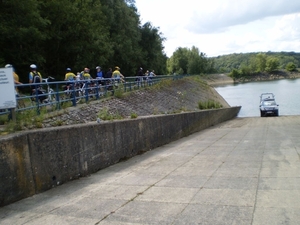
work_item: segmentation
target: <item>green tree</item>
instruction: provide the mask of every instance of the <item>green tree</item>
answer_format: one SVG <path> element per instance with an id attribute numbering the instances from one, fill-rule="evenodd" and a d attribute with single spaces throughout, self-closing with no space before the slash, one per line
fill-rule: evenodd
<path id="1" fill-rule="evenodd" d="M 274 57 L 268 57 L 266 62 L 266 66 L 265 70 L 268 72 L 271 72 L 277 70 L 279 67 L 279 62 L 278 58 Z"/>
<path id="2" fill-rule="evenodd" d="M 205 54 L 205 53 L 200 52 L 198 48 L 194 46 L 191 49 L 179 47 L 176 50 L 167 62 L 167 68 L 169 73 L 172 74 L 174 73 L 179 74 L 198 74 L 215 71 L 214 70 L 213 68 L 214 64 L 214 60 L 208 60 Z"/>
<path id="3" fill-rule="evenodd" d="M 233 78 L 235 80 L 239 78 L 240 78 L 241 75 L 238 69 L 234 69 L 230 72 L 229 76 Z"/>
<path id="4" fill-rule="evenodd" d="M 200 52 L 199 49 L 194 46 L 189 50 L 188 59 L 188 74 L 198 74 L 206 72 L 207 62 L 206 58 L 204 53 Z"/>
<path id="5" fill-rule="evenodd" d="M 257 72 L 264 72 L 266 68 L 267 56 L 266 54 L 262 53 L 258 53 L 256 56 Z"/>
<path id="6" fill-rule="evenodd" d="M 121 67 L 123 73 L 127 76 L 131 76 L 135 75 L 137 69 L 140 63 L 139 62 L 142 57 L 142 49 L 139 44 L 141 39 L 140 24 L 140 19 L 133 1 L 115 0 L 114 1 L 108 0 L 100 0 L 101 4 L 102 2 L 103 10 L 100 16 L 105 15 L 106 17 L 106 26 L 109 31 L 109 41 L 108 45 L 110 45 L 112 50 L 111 54 L 107 55 L 107 59 L 109 63 L 110 67 L 118 66 Z"/>
<path id="7" fill-rule="evenodd" d="M 0 39 L 0 61 L 13 64 L 19 74 L 21 81 L 28 81 L 27 74 L 30 64 L 34 63 L 40 66 L 43 66 L 45 62 L 43 44 L 47 37 L 43 31 L 49 22 L 46 18 L 42 18 L 40 14 L 40 6 L 38 0 L 12 0 L 8 1 L 0 1 L 0 6 L 1 10 L 0 17 L 0 28 L 1 32 Z M 21 73 L 22 71 L 26 71 L 25 73 Z"/>
<path id="8" fill-rule="evenodd" d="M 0 41 L 0 64 L 10 63 L 15 66 L 22 81 L 26 81 L 30 63 L 37 64 L 43 76 L 51 75 L 59 79 L 63 78 L 66 67 L 72 67 L 74 72 L 81 71 L 85 66 L 94 69 L 98 64 L 105 69 L 111 67 L 118 66 L 122 68 L 122 73 L 128 76 L 135 75 L 137 68 L 143 64 L 146 68 L 158 70 L 164 73 L 166 69 L 166 59 L 163 43 L 165 39 L 160 32 L 158 28 L 152 27 L 150 23 L 141 26 L 140 19 L 134 0 L 22 0 L 0 1 L 1 12 L 0 17 L 0 28 L 1 32 Z"/>
<path id="9" fill-rule="evenodd" d="M 157 71 L 161 74 L 166 72 L 166 63 L 167 57 L 164 52 L 164 48 L 163 43 L 165 39 L 159 31 L 159 28 L 153 27 L 150 22 L 146 22 L 141 28 L 141 36 L 140 45 L 142 49 L 142 58 L 141 56 L 139 60 L 140 60 L 139 65 L 144 68 L 151 70 L 155 69 Z"/>
<path id="10" fill-rule="evenodd" d="M 99 20 L 95 12 L 101 11 L 101 5 L 95 1 L 75 1 L 75 4 L 67 0 L 51 0 L 53 1 L 44 0 L 43 8 L 43 16 L 47 18 L 51 21 L 45 32 L 48 38 L 44 43 L 46 62 L 47 60 L 47 73 L 53 76 L 60 76 L 61 80 L 63 78 L 66 67 L 73 67 L 71 68 L 81 71 L 85 67 L 89 67 L 97 65 L 99 62 L 104 63 L 106 58 L 103 56 L 109 53 L 109 48 L 105 44 L 108 39 L 108 32 L 104 26 L 104 21 Z"/>
<path id="11" fill-rule="evenodd" d="M 252 74 L 256 72 L 257 70 L 256 58 L 255 55 L 249 55 L 248 66 L 250 70 L 250 74 L 251 72 Z"/>
<path id="12" fill-rule="evenodd" d="M 251 75 L 252 72 L 250 67 L 244 64 L 243 63 L 240 67 L 239 71 L 240 75 L 244 76 L 248 76 Z"/>
<path id="13" fill-rule="evenodd" d="M 200 69 L 201 70 L 202 64 L 200 55 L 199 50 L 195 47 L 193 46 L 191 50 L 189 51 L 188 58 L 188 68 L 187 73 L 190 74 L 199 74 Z"/>
<path id="14" fill-rule="evenodd" d="M 292 72 L 292 71 L 296 71 L 297 69 L 296 65 L 294 64 L 296 63 L 290 62 L 288 64 L 287 62 L 286 69 L 286 70 Z"/>
<path id="15" fill-rule="evenodd" d="M 180 47 L 176 49 L 176 50 L 171 57 L 170 60 L 168 68 L 169 69 L 169 73 L 174 74 L 172 73 L 181 74 L 187 74 L 188 70 L 189 49 Z"/>

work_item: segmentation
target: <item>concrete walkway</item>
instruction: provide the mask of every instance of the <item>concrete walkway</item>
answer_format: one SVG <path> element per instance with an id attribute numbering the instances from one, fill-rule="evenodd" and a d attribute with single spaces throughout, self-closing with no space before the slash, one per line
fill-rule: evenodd
<path id="1" fill-rule="evenodd" d="M 88 177 L 64 184 L 56 188 L 4 207 L 0 208 L 0 224 L 25 224 L 36 225 L 69 224 L 98 224 L 102 225 L 115 224 L 177 224 L 208 224 L 212 225 L 219 224 L 255 225 L 300 224 L 300 116 L 282 116 L 263 118 L 239 118 L 223 123 L 133 158 L 129 160 L 110 167 Z"/>

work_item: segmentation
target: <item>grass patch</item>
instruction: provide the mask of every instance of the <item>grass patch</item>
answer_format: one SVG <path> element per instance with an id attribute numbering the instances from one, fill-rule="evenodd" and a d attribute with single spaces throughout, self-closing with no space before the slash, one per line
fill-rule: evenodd
<path id="1" fill-rule="evenodd" d="M 61 105 L 61 109 L 65 109 L 73 106 L 73 103 L 70 101 L 65 101 L 67 102 L 63 102 Z"/>
<path id="2" fill-rule="evenodd" d="M 118 114 L 113 114 L 109 112 L 107 108 L 102 109 L 100 112 L 99 112 L 97 116 L 102 120 L 110 120 L 119 119 L 123 119 L 123 118 L 120 114 L 116 113 Z"/>
<path id="3" fill-rule="evenodd" d="M 3 115 L 0 117 L 1 121 L 5 126 L 5 129 L 4 129 L 6 133 L 11 133 L 27 129 L 36 128 L 42 128 L 43 126 L 43 121 L 47 112 L 47 108 L 44 108 L 40 110 L 39 114 L 38 114 L 36 109 L 27 110 L 18 112 L 16 112 L 16 121 L 8 120 L 8 115 Z"/>
<path id="4" fill-rule="evenodd" d="M 132 118 L 130 119 L 134 119 L 138 117 L 137 113 L 132 112 L 130 117 Z"/>
<path id="5" fill-rule="evenodd" d="M 156 90 L 166 87 L 168 87 L 172 86 L 173 82 L 173 80 L 171 79 L 164 79 L 155 84 L 151 86 L 149 86 L 149 89 Z"/>
<path id="6" fill-rule="evenodd" d="M 201 102 L 203 101 L 198 102 L 198 107 L 200 110 L 207 109 L 218 109 L 224 107 L 221 104 L 212 100 L 208 100 L 208 101 Z"/>
<path id="7" fill-rule="evenodd" d="M 118 86 L 114 86 L 114 96 L 117 98 L 122 98 L 124 97 L 123 92 L 124 94 L 124 85 L 120 83 L 119 82 Z"/>

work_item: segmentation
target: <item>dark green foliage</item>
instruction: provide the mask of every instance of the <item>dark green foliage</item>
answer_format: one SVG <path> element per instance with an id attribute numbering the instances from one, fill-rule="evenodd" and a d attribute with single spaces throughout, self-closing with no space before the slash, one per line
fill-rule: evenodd
<path id="1" fill-rule="evenodd" d="M 200 52 L 199 49 L 194 46 L 191 49 L 179 47 L 173 54 L 169 60 L 168 58 L 167 65 L 168 73 L 171 74 L 197 74 L 213 72 L 214 61 L 212 59 L 208 59 L 205 54 L 205 53 Z"/>
<path id="2" fill-rule="evenodd" d="M 259 52 L 256 56 L 256 62 L 257 72 L 264 72 L 266 68 L 267 57 L 266 54 L 260 53 Z"/>
<path id="3" fill-rule="evenodd" d="M 296 65 L 292 62 L 288 62 L 290 63 L 287 63 L 286 68 L 286 70 L 292 72 L 292 71 L 296 71 L 297 69 Z"/>
<path id="4" fill-rule="evenodd" d="M 0 17 L 0 28 L 1 32 L 0 39 L 0 62 L 4 62 L 3 64 L 9 63 L 18 68 L 17 72 L 24 69 L 28 70 L 30 64 L 35 63 L 42 66 L 46 61 L 44 53 L 44 49 L 42 46 L 44 42 L 48 37 L 43 31 L 50 22 L 47 18 L 42 18 L 40 10 L 40 3 L 36 0 L 11 0 L 9 1 L 0 1 L 0 6 L 1 10 Z"/>
<path id="5" fill-rule="evenodd" d="M 236 63 L 240 63 L 239 66 L 235 64 L 232 69 L 229 74 L 233 79 L 244 78 L 248 77 L 255 76 L 260 73 L 266 73 L 264 72 L 270 73 L 278 71 L 280 69 L 286 69 L 289 71 L 294 71 L 297 67 L 293 61 L 297 61 L 297 58 L 300 54 L 293 53 L 293 57 L 291 59 L 290 53 L 283 53 L 283 52 L 275 54 L 269 53 L 258 53 L 256 54 L 252 53 L 240 54 L 236 54 L 225 56 L 221 56 L 216 59 L 216 65 L 221 65 L 219 72 L 223 72 L 227 71 L 230 67 L 230 60 L 236 60 Z M 286 59 L 293 60 L 286 64 Z M 227 67 L 225 66 L 224 62 L 228 63 Z M 220 60 L 222 57 L 224 61 Z M 222 64 L 219 63 L 222 61 Z"/>
<path id="6" fill-rule="evenodd" d="M 271 72 L 277 70 L 279 67 L 279 59 L 275 57 L 268 57 L 266 63 L 266 69 L 265 69 L 267 72 Z"/>
<path id="7" fill-rule="evenodd" d="M 218 102 L 216 102 L 212 100 L 208 100 L 208 101 L 201 102 L 203 101 L 198 102 L 198 106 L 200 110 L 209 109 L 216 109 L 224 107 Z"/>
<path id="8" fill-rule="evenodd" d="M 234 69 L 240 69 L 241 65 L 245 65 L 249 67 L 250 67 L 251 71 L 254 72 L 258 72 L 266 69 L 266 60 L 264 65 L 263 59 L 265 58 L 265 60 L 270 57 L 274 57 L 278 59 L 279 63 L 279 64 L 278 68 L 285 69 L 288 63 L 290 62 L 294 63 L 297 68 L 300 64 L 300 53 L 290 52 L 273 52 L 259 53 L 255 52 L 257 53 L 241 53 L 237 54 L 237 53 L 210 58 L 214 60 L 214 68 L 219 72 L 230 72 Z M 263 61 L 257 61 L 257 55 L 262 55 L 258 57 Z"/>
<path id="9" fill-rule="evenodd" d="M 231 72 L 230 74 L 229 72 L 229 76 L 233 78 L 234 80 L 240 78 L 241 76 L 241 74 L 239 70 L 235 69 L 234 68 Z"/>
<path id="10" fill-rule="evenodd" d="M 23 83 L 28 81 L 29 64 L 38 64 L 38 68 L 44 77 L 49 75 L 53 76 L 58 80 L 63 80 L 66 67 L 71 67 L 73 72 L 82 71 L 85 66 L 91 68 L 91 75 L 95 77 L 95 67 L 99 65 L 106 71 L 110 67 L 120 66 L 124 76 L 134 76 L 139 66 L 149 69 L 154 69 L 158 75 L 165 73 L 167 57 L 163 51 L 163 43 L 164 39 L 158 28 L 152 27 L 149 22 L 141 26 L 134 0 L 37 0 L 12 0 L 8 1 L 0 1 L 1 12 L 0 17 L 0 28 L 1 32 L 0 43 L 0 66 L 9 63 L 13 64 Z"/>
<path id="11" fill-rule="evenodd" d="M 149 70 L 149 71 L 155 69 L 156 71 L 160 71 L 160 74 L 165 74 L 166 72 L 166 63 L 167 57 L 163 51 L 164 49 L 163 43 L 165 40 L 165 38 L 163 38 L 161 33 L 159 32 L 158 28 L 152 27 L 151 22 L 150 24 L 149 22 L 144 24 L 141 28 L 141 36 L 140 45 L 142 49 L 140 60 L 140 67 L 142 67 Z M 162 62 L 166 62 L 164 64 L 160 63 Z"/>

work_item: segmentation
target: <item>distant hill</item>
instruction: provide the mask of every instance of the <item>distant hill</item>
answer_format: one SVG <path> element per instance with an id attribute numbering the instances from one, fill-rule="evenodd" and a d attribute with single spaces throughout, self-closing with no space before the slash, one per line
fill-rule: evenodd
<path id="1" fill-rule="evenodd" d="M 233 68 L 234 69 L 238 69 L 242 65 L 246 65 L 248 66 L 250 64 L 251 58 L 255 57 L 258 53 L 264 53 L 268 56 L 272 56 L 278 58 L 280 64 L 280 68 L 285 68 L 286 64 L 290 62 L 293 62 L 298 68 L 300 65 L 300 53 L 292 52 L 272 52 L 268 51 L 270 52 L 264 52 L 242 53 L 237 53 L 219 56 L 217 57 L 212 57 L 210 58 L 214 60 L 214 67 L 217 73 L 218 72 L 231 72 Z"/>

